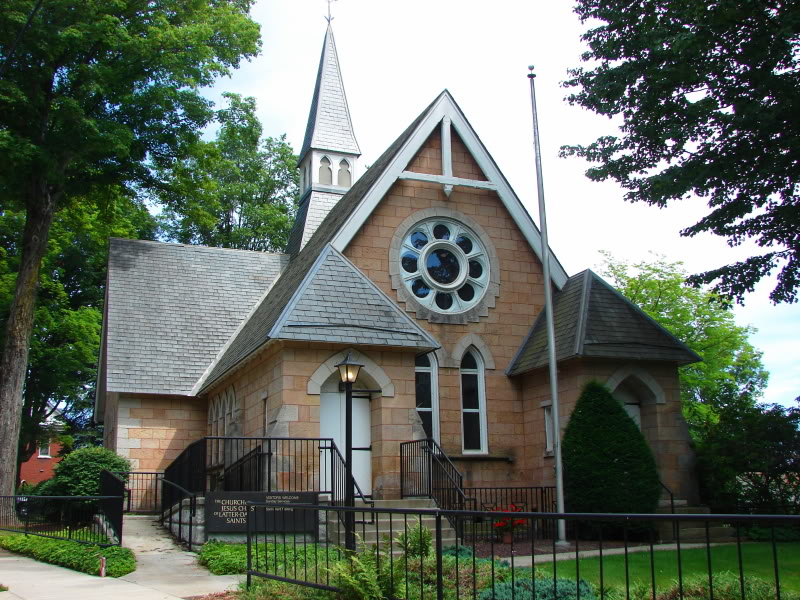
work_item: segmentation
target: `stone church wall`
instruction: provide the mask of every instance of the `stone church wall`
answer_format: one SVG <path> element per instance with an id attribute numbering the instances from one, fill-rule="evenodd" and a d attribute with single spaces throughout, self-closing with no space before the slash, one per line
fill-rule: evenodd
<path id="1" fill-rule="evenodd" d="M 179 396 L 151 396 L 139 395 L 135 396 L 121 394 L 117 405 L 118 421 L 115 449 L 119 455 L 130 459 L 134 471 L 161 471 L 175 459 L 189 443 L 206 435 L 207 427 L 207 411 L 205 399 Z"/>

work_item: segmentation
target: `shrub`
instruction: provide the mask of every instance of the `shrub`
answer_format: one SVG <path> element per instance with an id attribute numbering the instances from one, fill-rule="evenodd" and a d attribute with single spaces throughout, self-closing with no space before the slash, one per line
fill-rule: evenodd
<path id="1" fill-rule="evenodd" d="M 61 566 L 92 575 L 99 575 L 101 555 L 106 558 L 106 575 L 113 577 L 120 577 L 132 572 L 136 569 L 135 557 L 129 549 L 115 546 L 104 548 L 97 546 L 68 541 L 20 534 L 21 535 L 0 536 L 0 546 L 10 551 L 30 557 L 40 561 Z"/>
<path id="2" fill-rule="evenodd" d="M 577 402 L 564 434 L 562 448 L 563 453 L 565 498 L 568 512 L 650 513 L 656 508 L 661 489 L 659 477 L 653 454 L 639 429 L 620 404 L 602 384 L 591 382 L 586 385 Z"/>
<path id="3" fill-rule="evenodd" d="M 536 578 L 532 579 L 518 579 L 512 584 L 509 580 L 495 585 L 494 589 L 490 588 L 485 589 L 479 596 L 479 600 L 594 600 L 596 597 L 591 586 L 583 580 L 577 581 L 561 578 Z"/>
<path id="4" fill-rule="evenodd" d="M 447 546 L 442 549 L 442 556 L 451 556 L 456 557 L 456 556 L 460 559 L 473 559 L 473 552 L 472 548 L 461 545 L 450 545 L 452 546 Z"/>
<path id="5" fill-rule="evenodd" d="M 751 541 L 760 541 L 771 542 L 773 538 L 773 533 L 776 542 L 795 542 L 800 541 L 800 526 L 788 526 L 771 528 L 767 527 L 753 526 L 746 530 L 745 534 Z"/>
<path id="6" fill-rule="evenodd" d="M 430 555 L 433 547 L 431 531 L 417 519 L 407 530 L 399 534 L 396 539 L 396 543 L 403 551 L 408 558 L 425 557 Z"/>
<path id="7" fill-rule="evenodd" d="M 328 565 L 333 561 L 339 560 L 340 552 L 332 547 L 324 547 L 317 544 L 305 544 L 301 545 L 268 543 L 254 545 L 253 554 L 253 565 L 254 569 L 264 568 L 281 570 L 285 567 L 289 569 L 297 569 L 311 568 L 315 565 Z M 198 562 L 208 568 L 210 572 L 216 575 L 243 574 L 247 572 L 247 545 L 243 543 L 226 543 L 212 540 L 203 545 L 198 556 Z"/>
<path id="8" fill-rule="evenodd" d="M 74 496 L 89 496 L 100 495 L 100 474 L 102 470 L 117 471 L 129 471 L 131 467 L 129 461 L 110 450 L 98 447 L 89 447 L 76 450 L 65 456 L 56 466 L 51 491 L 59 493 Z"/>

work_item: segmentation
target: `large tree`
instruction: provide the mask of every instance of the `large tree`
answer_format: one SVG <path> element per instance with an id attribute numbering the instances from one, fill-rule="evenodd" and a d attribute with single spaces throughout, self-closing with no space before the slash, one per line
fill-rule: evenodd
<path id="1" fill-rule="evenodd" d="M 774 302 L 795 302 L 800 281 L 800 98 L 800 4 L 795 0 L 644 0 L 577 0 L 576 13 L 592 26 L 581 37 L 588 47 L 582 58 L 590 66 L 573 69 L 564 85 L 575 90 L 567 101 L 619 121 L 619 134 L 603 136 L 591 144 L 564 147 L 563 154 L 580 156 L 598 164 L 586 171 L 590 180 L 616 180 L 626 189 L 625 200 L 663 207 L 690 197 L 704 198 L 711 212 L 680 233 L 689 237 L 705 231 L 725 237 L 732 247 L 751 239 L 764 250 L 750 257 L 691 277 L 694 284 L 715 282 L 715 292 L 740 302 L 760 278 L 780 267 L 776 285 L 770 296 Z"/>
<path id="2" fill-rule="evenodd" d="M 697 353 L 704 360 L 681 368 L 679 372 L 684 413 L 691 424 L 702 422 L 715 407 L 727 401 L 732 389 L 739 394 L 745 394 L 755 402 L 762 394 L 769 376 L 761 360 L 762 353 L 751 345 L 748 338 L 754 331 L 753 327 L 737 325 L 729 304 L 711 291 L 685 285 L 686 273 L 680 262 L 670 262 L 661 257 L 633 264 L 615 259 L 607 253 L 603 253 L 605 257 L 602 272 L 620 292 Z"/>
<path id="3" fill-rule="evenodd" d="M 200 141 L 194 145 L 186 159 L 169 164 L 158 171 L 160 185 L 153 190 L 154 200 L 165 205 L 162 215 L 163 229 L 168 239 L 183 243 L 261 251 L 282 251 L 287 243 L 298 199 L 298 185 L 297 158 L 284 137 L 262 139 L 262 127 L 256 115 L 255 98 L 226 93 L 227 106 L 217 111 L 218 128 L 215 141 Z"/>
<path id="4" fill-rule="evenodd" d="M 144 163 L 158 164 L 172 158 L 182 144 L 196 140 L 198 131 L 212 116 L 209 105 L 199 90 L 259 50 L 259 27 L 249 18 L 250 0 L 120 0 L 116 2 L 55 0 L 6 0 L 0 13 L 0 153 L 4 158 L 0 173 L 0 207 L 25 212 L 19 264 L 0 360 L 0 477 L 0 495 L 12 493 L 23 392 L 39 274 L 56 211 L 84 198 L 97 188 L 114 184 L 147 183 L 149 172 Z"/>
<path id="5" fill-rule="evenodd" d="M 156 228 L 155 219 L 141 203 L 112 186 L 94 197 L 72 205 L 70 210 L 58 212 L 52 227 L 47 252 L 43 260 L 36 302 L 33 331 L 24 388 L 19 444 L 18 465 L 28 459 L 41 442 L 56 435 L 61 442 L 76 441 L 80 445 L 89 430 L 99 349 L 109 236 L 154 239 Z M 0 339 L 5 328 L 20 261 L 20 244 L 25 218 L 23 211 L 5 210 L 0 216 Z"/>

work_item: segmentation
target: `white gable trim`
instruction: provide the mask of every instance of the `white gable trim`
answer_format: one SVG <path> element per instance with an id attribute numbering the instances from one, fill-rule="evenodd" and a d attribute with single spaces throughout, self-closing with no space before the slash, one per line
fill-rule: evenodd
<path id="1" fill-rule="evenodd" d="M 406 167 L 442 120 L 447 116 L 490 183 L 495 184 L 498 195 L 540 261 L 543 254 L 541 236 L 528 213 L 455 103 L 449 92 L 445 91 L 440 96 L 391 162 L 376 181 L 331 241 L 336 251 L 343 252 L 396 180 L 401 178 Z M 551 278 L 559 289 L 563 287 L 569 277 L 551 251 Z M 452 177 L 438 176 L 443 184 L 451 184 Z"/>

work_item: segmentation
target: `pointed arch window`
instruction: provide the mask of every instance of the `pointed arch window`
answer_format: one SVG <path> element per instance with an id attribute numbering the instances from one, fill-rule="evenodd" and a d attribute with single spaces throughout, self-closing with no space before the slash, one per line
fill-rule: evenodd
<path id="1" fill-rule="evenodd" d="M 460 368 L 462 412 L 462 447 L 464 453 L 484 453 L 488 452 L 487 439 L 487 428 L 484 371 L 484 365 L 481 354 L 472 346 L 464 355 L 461 361 Z"/>
<path id="2" fill-rule="evenodd" d="M 429 354 L 416 357 L 415 361 L 416 407 L 417 412 L 422 422 L 427 438 L 432 438 L 438 443 L 440 439 L 439 428 L 438 387 L 438 364 L 434 354 Z"/>
<path id="3" fill-rule="evenodd" d="M 332 184 L 332 176 L 331 161 L 327 157 L 323 157 L 320 162 L 319 173 L 319 182 L 322 184 Z"/>
<path id="4" fill-rule="evenodd" d="M 339 186 L 350 187 L 352 184 L 352 175 L 349 163 L 344 159 L 339 162 L 339 168 L 337 178 L 337 183 Z"/>

